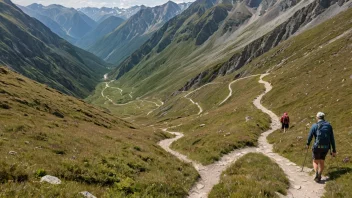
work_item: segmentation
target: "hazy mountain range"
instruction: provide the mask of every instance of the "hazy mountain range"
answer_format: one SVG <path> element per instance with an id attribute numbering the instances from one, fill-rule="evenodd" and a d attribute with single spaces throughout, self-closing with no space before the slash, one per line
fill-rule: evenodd
<path id="1" fill-rule="evenodd" d="M 97 24 L 96 22 L 84 14 L 72 8 L 67 8 L 60 5 L 54 5 L 44 6 L 40 4 L 32 4 L 26 7 L 20 7 L 25 13 L 37 19 L 50 28 L 53 32 L 73 43 L 84 36 L 88 32 L 95 28 Z"/>
<path id="2" fill-rule="evenodd" d="M 124 19 L 128 19 L 129 18 L 135 14 L 140 10 L 146 8 L 146 6 L 142 6 L 135 6 L 128 8 L 120 8 L 116 7 L 112 8 L 102 7 L 103 8 L 88 7 L 78 8 L 77 10 L 85 14 L 91 18 L 99 23 L 100 22 L 111 16 L 114 16 L 119 17 Z"/>
<path id="3" fill-rule="evenodd" d="M 152 36 L 152 34 L 165 24 L 169 20 L 175 16 L 183 12 L 181 8 L 185 9 L 186 5 L 181 7 L 177 4 L 171 1 L 170 1 L 165 4 L 158 6 L 150 8 L 148 7 L 139 11 L 118 28 L 91 46 L 88 50 L 108 62 L 112 63 L 117 64 L 121 62 L 127 57 L 141 46 L 145 42 Z"/>
<path id="4" fill-rule="evenodd" d="M 111 63 L 117 64 L 119 63 L 142 45 L 151 35 L 154 32 L 170 19 L 189 7 L 190 3 L 186 3 L 176 4 L 170 1 L 163 5 L 154 7 L 136 6 L 127 9 L 111 8 L 92 8 L 90 7 L 77 9 L 67 8 L 60 5 L 54 5 L 44 6 L 40 4 L 33 4 L 26 7 L 19 6 L 25 13 L 37 19 L 47 26 L 55 33 L 75 45 L 90 51 L 98 56 Z M 123 23 L 125 18 L 127 21 Z M 123 25 L 117 29 L 122 23 Z"/>

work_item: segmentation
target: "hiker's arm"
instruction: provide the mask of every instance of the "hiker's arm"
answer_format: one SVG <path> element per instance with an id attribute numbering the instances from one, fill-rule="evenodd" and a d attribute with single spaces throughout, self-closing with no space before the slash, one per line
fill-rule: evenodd
<path id="1" fill-rule="evenodd" d="M 334 136 L 333 129 L 331 126 L 331 132 L 330 143 L 332 147 L 332 152 L 335 153 L 336 153 L 336 146 Z"/>
<path id="2" fill-rule="evenodd" d="M 315 125 L 313 125 L 310 130 L 309 133 L 307 142 L 307 146 L 309 146 L 313 138 L 314 133 L 315 129 Z"/>

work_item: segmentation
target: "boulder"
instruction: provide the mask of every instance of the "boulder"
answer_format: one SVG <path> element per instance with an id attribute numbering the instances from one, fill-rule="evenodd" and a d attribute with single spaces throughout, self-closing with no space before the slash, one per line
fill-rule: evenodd
<path id="1" fill-rule="evenodd" d="M 61 180 L 58 178 L 53 176 L 47 175 L 43 177 L 42 177 L 40 181 L 41 182 L 45 182 L 56 185 L 61 184 Z"/>

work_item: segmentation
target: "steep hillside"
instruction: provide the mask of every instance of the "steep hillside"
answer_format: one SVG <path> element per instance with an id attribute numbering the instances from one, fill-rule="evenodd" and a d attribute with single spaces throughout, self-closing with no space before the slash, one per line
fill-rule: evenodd
<path id="1" fill-rule="evenodd" d="M 53 4 L 55 5 L 44 6 L 40 4 L 35 3 L 23 8 L 23 11 L 30 16 L 37 19 L 46 25 L 55 33 L 64 38 L 70 37 L 76 40 L 82 38 L 86 33 L 90 31 L 96 26 L 96 22 L 84 14 L 72 8 L 67 8 L 60 5 Z M 48 18 L 57 23 L 53 26 L 52 23 L 47 23 Z M 57 31 L 57 25 L 61 27 L 61 31 Z"/>
<path id="2" fill-rule="evenodd" d="M 111 16 L 114 16 L 125 19 L 128 19 L 135 14 L 140 10 L 145 8 L 147 8 L 143 5 L 139 6 L 135 6 L 128 8 L 120 8 L 116 7 L 112 8 L 103 7 L 101 8 L 89 7 L 85 7 L 77 9 L 79 11 L 85 14 L 95 21 L 100 22 Z"/>
<path id="3" fill-rule="evenodd" d="M 281 42 L 287 39 L 296 33 L 308 26 L 312 27 L 311 23 L 321 16 L 327 14 L 322 14 L 324 11 L 331 12 L 330 10 L 336 10 L 336 7 L 340 7 L 336 13 L 340 11 L 348 8 L 350 4 L 343 1 L 339 1 L 338 5 L 330 6 L 333 7 L 329 9 L 330 5 L 337 2 L 331 1 L 322 1 L 318 0 L 320 1 L 315 1 L 309 5 L 298 11 L 291 17 L 286 21 L 277 27 L 272 31 L 260 38 L 254 41 L 249 44 L 244 48 L 240 50 L 231 57 L 228 61 L 219 64 L 209 69 L 202 72 L 188 82 L 186 84 L 180 91 L 188 90 L 194 86 L 195 87 L 199 86 L 206 83 L 210 82 L 219 76 L 223 76 L 232 73 L 236 71 L 253 60 L 276 46 Z M 238 78 L 241 74 L 237 76 Z"/>
<path id="4" fill-rule="evenodd" d="M 224 1 L 198 0 L 180 15 L 169 21 L 146 42 L 143 46 L 124 61 L 113 71 L 109 75 L 111 79 L 116 79 L 126 87 L 134 87 L 137 95 L 152 95 L 156 93 L 166 96 L 177 90 L 187 90 L 194 85 L 198 86 L 213 79 L 223 73 L 230 73 L 234 71 L 234 67 L 239 61 L 239 68 L 291 36 L 322 15 L 331 12 L 327 19 L 342 10 L 348 8 L 345 3 L 326 0 L 322 1 L 264 1 L 255 3 L 242 1 Z M 206 71 L 200 75 L 199 71 Z M 220 73 L 213 76 L 212 73 Z"/>
<path id="5" fill-rule="evenodd" d="M 38 20 L 44 24 L 46 26 L 53 32 L 62 38 L 71 43 L 75 43 L 76 41 L 77 40 L 70 36 L 69 36 L 65 30 L 56 22 L 49 17 L 42 15 L 35 11 L 27 7 L 23 6 L 17 5 L 23 12 L 32 17 Z"/>
<path id="6" fill-rule="evenodd" d="M 77 46 L 82 48 L 83 49 L 87 49 L 91 47 L 91 45 L 95 44 L 97 41 L 101 39 L 105 36 L 112 32 L 124 22 L 125 21 L 121 18 L 113 16 L 110 16 L 110 17 L 101 22 L 96 28 L 89 32 L 78 41 L 74 44 Z"/>
<path id="7" fill-rule="evenodd" d="M 65 93 L 79 97 L 85 97 L 91 92 L 107 70 L 105 62 L 91 54 L 78 48 L 73 46 L 53 33 L 41 23 L 25 14 L 9 0 L 0 0 L 0 64 L 8 67 L 26 76 L 35 80 L 46 84 Z"/>
<path id="8" fill-rule="evenodd" d="M 178 14 L 182 11 L 180 7 L 175 3 L 170 1 L 163 5 L 151 8 L 146 8 L 141 10 L 130 18 L 122 25 L 113 32 L 97 42 L 88 50 L 108 62 L 117 64 L 121 62 L 132 53 L 136 50 L 146 41 L 150 38 L 152 34 L 156 31 L 166 22 Z"/>
<path id="9" fill-rule="evenodd" d="M 0 67 L 0 153 L 2 157 L 0 164 L 0 197 L 81 197 L 80 192 L 88 191 L 98 197 L 185 197 L 198 175 L 190 165 L 183 163 L 164 151 L 156 143 L 167 136 L 161 132 L 154 132 L 146 128 L 142 129 L 101 110 L 73 97 L 65 95 L 55 90 L 31 80 L 4 67 Z M 61 185 L 53 185 L 39 182 L 40 178 L 47 174 L 55 176 L 62 180 Z"/>
<path id="10" fill-rule="evenodd" d="M 326 118 L 333 126 L 336 140 L 338 155 L 335 159 L 327 155 L 326 170 L 326 174 L 332 179 L 327 184 L 326 191 L 327 189 L 326 197 L 348 197 L 352 196 L 351 182 L 352 164 L 351 160 L 352 156 L 351 147 L 352 137 L 351 133 L 352 127 L 350 120 L 352 109 L 351 97 L 352 95 L 352 66 L 351 61 L 352 39 L 352 8 L 335 18 L 284 43 L 268 53 L 255 60 L 243 70 L 262 71 L 273 67 L 271 74 L 265 79 L 273 83 L 274 89 L 264 99 L 264 104 L 272 109 L 279 115 L 284 112 L 289 112 L 291 121 L 291 127 L 288 133 L 283 134 L 278 131 L 270 136 L 269 140 L 274 143 L 274 147 L 275 151 L 297 163 L 303 163 L 303 151 L 310 126 L 315 122 L 314 117 L 318 111 L 326 112 Z M 311 163 L 307 163 L 307 166 L 311 167 Z"/>

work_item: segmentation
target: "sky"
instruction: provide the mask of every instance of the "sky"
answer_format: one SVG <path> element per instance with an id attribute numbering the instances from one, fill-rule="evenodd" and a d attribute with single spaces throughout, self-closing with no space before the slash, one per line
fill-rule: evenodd
<path id="1" fill-rule="evenodd" d="M 79 8 L 84 7 L 112 7 L 127 8 L 136 5 L 143 5 L 151 7 L 159 5 L 161 5 L 167 2 L 169 0 L 12 0 L 14 3 L 25 6 L 29 5 L 33 3 L 37 3 L 45 5 L 55 4 L 59 4 L 64 6 L 67 7 Z M 176 3 L 191 2 L 196 1 L 194 0 L 172 0 Z"/>

